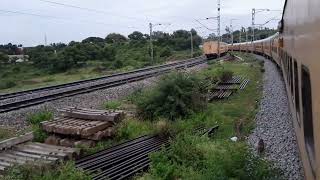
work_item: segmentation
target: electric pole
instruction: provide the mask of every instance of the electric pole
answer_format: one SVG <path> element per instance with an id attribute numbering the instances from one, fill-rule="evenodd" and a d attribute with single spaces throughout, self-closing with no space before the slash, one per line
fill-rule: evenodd
<path id="1" fill-rule="evenodd" d="M 252 10 L 252 42 L 255 41 L 255 11 L 256 11 L 254 7 Z"/>
<path id="2" fill-rule="evenodd" d="M 44 38 L 45 42 L 45 46 L 47 46 L 47 37 L 46 32 Z"/>
<path id="3" fill-rule="evenodd" d="M 241 43 L 242 33 L 242 28 L 241 26 L 239 38 L 239 43 Z"/>
<path id="4" fill-rule="evenodd" d="M 152 65 L 154 62 L 154 55 L 153 52 L 154 54 L 153 50 L 153 46 L 152 37 L 153 31 L 152 33 L 153 29 L 152 31 L 153 25 L 152 23 L 149 23 L 150 33 L 150 49 L 151 63 Z"/>
<path id="5" fill-rule="evenodd" d="M 230 25 L 231 39 L 231 43 L 233 48 L 234 40 L 233 31 L 233 27 L 232 23 L 234 20 L 238 20 L 236 19 L 231 19 L 230 21 Z M 233 53 L 233 49 L 232 47 L 232 51 Z"/>
<path id="6" fill-rule="evenodd" d="M 220 5 L 220 0 L 217 0 L 217 6 L 218 4 L 217 8 L 218 12 L 217 21 L 217 29 L 218 33 L 217 31 L 218 37 L 218 52 L 217 50 L 218 54 L 218 57 L 220 57 L 220 40 L 221 42 L 220 35 L 220 9 L 221 3 Z"/>
<path id="7" fill-rule="evenodd" d="M 245 29 L 246 35 L 246 44 L 248 44 L 248 33 L 249 29 L 247 28 Z M 247 53 L 248 51 L 248 46 L 246 49 Z"/>
<path id="8" fill-rule="evenodd" d="M 192 30 L 190 31 L 191 37 L 191 59 L 193 56 L 193 37 Z"/>

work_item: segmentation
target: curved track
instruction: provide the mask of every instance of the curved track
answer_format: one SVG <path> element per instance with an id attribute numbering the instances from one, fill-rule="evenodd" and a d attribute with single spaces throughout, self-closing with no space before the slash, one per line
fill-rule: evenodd
<path id="1" fill-rule="evenodd" d="M 131 82 L 137 81 L 167 73 L 175 69 L 182 69 L 191 67 L 207 62 L 207 60 L 203 57 L 195 58 L 168 64 L 158 66 L 154 66 L 123 73 L 120 73 L 102 77 L 91 79 L 65 84 L 47 87 L 24 91 L 19 92 L 0 95 L 0 113 L 10 112 L 11 111 L 31 106 L 58 99 L 86 93 L 91 92 L 102 89 L 110 88 Z"/>

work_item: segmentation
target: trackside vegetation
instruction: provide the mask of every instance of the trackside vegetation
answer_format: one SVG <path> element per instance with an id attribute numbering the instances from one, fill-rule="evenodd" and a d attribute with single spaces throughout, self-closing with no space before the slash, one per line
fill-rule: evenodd
<path id="1" fill-rule="evenodd" d="M 0 92 L 9 92 L 35 88 L 42 86 L 54 85 L 101 76 L 117 72 L 126 71 L 152 65 L 161 64 L 170 61 L 190 58 L 190 32 L 185 30 L 178 30 L 170 34 L 163 32 L 154 32 L 154 62 L 150 60 L 149 36 L 140 32 L 136 31 L 126 36 L 115 33 L 111 33 L 104 38 L 96 37 L 89 37 L 79 42 L 72 41 L 68 44 L 60 43 L 54 43 L 47 46 L 41 45 L 34 47 L 26 47 L 22 50 L 20 45 L 14 45 L 10 43 L 7 45 L 0 45 Z M 194 56 L 202 55 L 199 47 L 203 39 L 192 29 L 194 45 Z M 8 55 L 19 55 L 23 54 L 28 61 L 20 62 L 16 62 L 15 59 L 9 59 Z"/>
<path id="2" fill-rule="evenodd" d="M 164 149 L 151 155 L 152 162 L 149 172 L 135 179 L 237 179 L 281 179 L 279 170 L 275 168 L 268 162 L 255 155 L 254 150 L 250 149 L 245 140 L 255 125 L 254 119 L 262 92 L 261 86 L 262 80 L 261 64 L 255 61 L 251 55 L 247 56 L 239 54 L 246 60 L 243 62 L 213 62 L 208 69 L 200 73 L 194 75 L 201 79 L 209 79 L 214 82 L 218 79 L 228 75 L 232 74 L 241 76 L 250 79 L 250 83 L 245 90 L 238 92 L 227 100 L 215 101 L 211 103 L 207 103 L 206 107 L 199 111 L 195 111 L 187 116 L 176 116 L 175 121 L 169 121 L 171 130 L 174 135 L 171 139 L 169 150 Z M 195 128 L 203 126 L 207 128 L 213 127 L 219 125 L 218 131 L 210 137 L 194 132 Z M 240 139 L 236 142 L 231 141 L 230 138 L 236 136 Z M 153 91 L 157 92 L 157 86 Z M 166 102 L 164 104 L 158 105 L 166 106 Z M 163 85 L 159 82 L 159 86 Z M 156 92 L 154 96 L 158 96 Z M 157 108 L 153 111 L 157 112 Z"/>
<path id="3" fill-rule="evenodd" d="M 124 99 L 107 102 L 101 107 L 107 109 L 123 109 L 127 111 L 135 111 L 137 115 L 128 117 L 117 125 L 116 136 L 112 139 L 99 142 L 95 148 L 85 148 L 85 154 L 90 154 L 127 140 L 148 134 L 157 134 L 170 136 L 170 149 L 164 149 L 151 155 L 151 166 L 148 172 L 137 175 L 134 179 L 144 180 L 163 179 L 237 179 L 249 180 L 264 179 L 281 179 L 281 172 L 270 163 L 254 153 L 255 150 L 250 148 L 245 139 L 255 127 L 254 118 L 258 110 L 259 103 L 262 93 L 262 75 L 263 64 L 255 60 L 253 56 L 247 54 L 237 53 L 245 60 L 227 62 L 218 60 L 210 62 L 208 68 L 197 73 L 191 72 L 176 72 L 163 76 L 155 86 L 148 88 L 140 88 Z M 11 179 L 71 179 L 88 180 L 89 176 L 75 168 L 72 162 L 63 164 L 56 170 L 43 169 L 34 173 L 31 167 L 13 167 L 4 178 Z M 248 86 L 243 90 L 237 92 L 227 100 L 208 102 L 206 96 L 209 90 L 216 86 L 218 81 L 229 78 L 235 75 L 250 79 Z M 51 112 L 41 112 L 29 117 L 29 123 L 36 124 L 51 117 Z M 218 130 L 210 137 L 194 130 L 200 127 L 208 129 L 219 125 Z M 239 137 L 235 143 L 229 139 L 235 136 Z"/>

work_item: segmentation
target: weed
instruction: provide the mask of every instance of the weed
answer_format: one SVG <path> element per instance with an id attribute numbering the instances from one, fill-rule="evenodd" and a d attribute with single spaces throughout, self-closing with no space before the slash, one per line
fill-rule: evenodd
<path id="1" fill-rule="evenodd" d="M 1 127 L 0 130 L 0 140 L 2 140 L 13 137 L 15 134 L 14 130 L 7 128 Z"/>
<path id="2" fill-rule="evenodd" d="M 115 110 L 120 108 L 122 104 L 121 102 L 117 100 L 112 100 L 114 101 L 109 101 L 104 104 L 104 107 L 107 109 Z"/>
<path id="3" fill-rule="evenodd" d="M 45 83 L 50 82 L 54 82 L 55 80 L 55 78 L 53 77 L 48 77 L 44 79 L 43 82 L 47 82 Z"/>
<path id="4" fill-rule="evenodd" d="M 30 114 L 27 118 L 27 122 L 28 122 L 33 125 L 39 125 L 41 122 L 51 120 L 53 117 L 53 113 L 47 110 L 45 110 L 34 114 Z"/>
<path id="5" fill-rule="evenodd" d="M 146 121 L 142 121 L 134 119 L 126 119 L 119 124 L 117 128 L 116 139 L 121 140 L 126 140 L 131 139 L 144 135 L 151 134 L 153 130 L 152 127 L 153 127 L 151 122 Z"/>
<path id="6" fill-rule="evenodd" d="M 15 166 L 9 169 L 8 173 L 4 176 L 4 180 L 37 180 L 41 179 L 46 180 L 67 180 L 65 179 L 72 180 L 91 180 L 90 176 L 86 174 L 86 173 L 75 168 L 75 166 L 73 162 L 68 162 L 64 164 L 63 164 L 54 170 L 51 169 L 51 167 L 39 167 L 38 165 L 34 166 L 33 165 L 21 166 Z"/>
<path id="7" fill-rule="evenodd" d="M 17 85 L 15 81 L 15 80 L 8 79 L 8 80 L 1 81 L 0 84 L 0 89 L 8 89 L 16 86 Z"/>
<path id="8" fill-rule="evenodd" d="M 48 135 L 45 131 L 42 130 L 41 126 L 41 122 L 51 120 L 53 117 L 53 113 L 49 111 L 45 110 L 45 111 L 40 112 L 33 114 L 32 114 L 27 117 L 27 121 L 31 124 L 34 136 L 34 141 L 39 142 L 44 142 Z"/>

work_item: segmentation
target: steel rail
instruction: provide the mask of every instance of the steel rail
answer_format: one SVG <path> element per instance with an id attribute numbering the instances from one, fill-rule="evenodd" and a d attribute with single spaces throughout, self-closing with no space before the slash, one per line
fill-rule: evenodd
<path id="1" fill-rule="evenodd" d="M 161 68 L 185 63 L 190 61 L 199 60 L 197 59 L 202 59 L 204 58 L 200 56 L 200 57 L 189 59 L 173 63 L 160 65 L 158 66 L 153 66 L 139 69 L 131 71 L 121 73 L 117 73 L 105 76 L 83 80 L 57 85 L 44 87 L 28 90 L 10 93 L 4 94 L 0 94 L 0 100 L 6 100 L 4 99 L 14 98 L 20 96 L 25 95 L 42 92 L 43 91 L 54 90 L 69 87 L 80 85 L 84 83 L 88 83 L 100 80 L 107 79 L 120 76 L 132 74 Z"/>
<path id="2" fill-rule="evenodd" d="M 99 84 L 95 84 L 89 87 L 82 87 L 74 89 L 63 91 L 65 92 L 58 92 L 47 95 L 41 96 L 34 98 L 17 101 L 10 103 L 0 105 L 0 113 L 8 112 L 19 109 L 27 107 L 62 98 L 91 92 L 96 91 L 101 89 L 105 89 L 125 84 L 131 82 L 139 81 L 148 78 L 160 75 L 172 71 L 170 70 L 187 68 L 201 64 L 207 61 L 206 59 L 199 59 L 195 60 L 193 59 L 192 61 L 188 60 L 184 61 L 184 63 L 178 62 L 180 63 L 169 64 L 165 65 L 161 65 L 162 68 L 156 68 L 152 70 L 146 71 L 140 71 L 140 73 L 134 73 L 128 77 L 123 77 L 122 79 L 112 80 L 109 82 Z"/>

